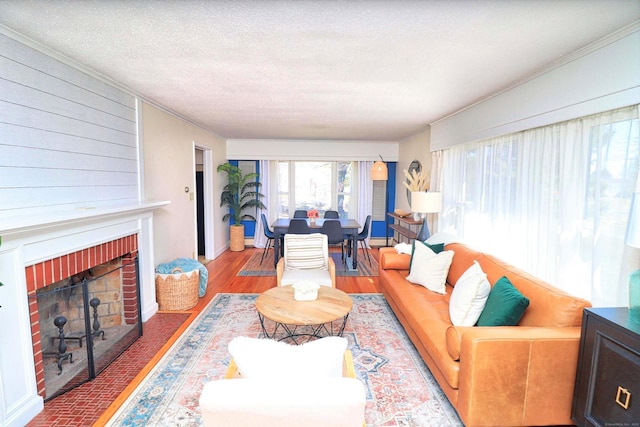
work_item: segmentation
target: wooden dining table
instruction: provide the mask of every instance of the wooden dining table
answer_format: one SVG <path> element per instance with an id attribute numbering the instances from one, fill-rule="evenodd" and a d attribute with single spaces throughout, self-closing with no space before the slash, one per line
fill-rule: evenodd
<path id="1" fill-rule="evenodd" d="M 291 218 L 278 218 L 271 226 L 274 233 L 274 266 L 278 262 L 280 254 L 280 237 L 287 233 Z M 339 220 L 343 230 L 343 234 L 355 237 L 358 234 L 360 227 L 359 223 L 354 219 L 344 219 L 340 218 Z M 357 239 L 351 239 L 351 246 L 348 250 L 348 253 L 351 257 L 353 270 L 357 269 Z M 310 219 L 307 218 L 306 220 L 311 232 L 320 232 L 325 219 L 316 219 L 314 223 L 311 223 Z M 335 219 L 326 219 L 329 220 L 337 220 Z"/>

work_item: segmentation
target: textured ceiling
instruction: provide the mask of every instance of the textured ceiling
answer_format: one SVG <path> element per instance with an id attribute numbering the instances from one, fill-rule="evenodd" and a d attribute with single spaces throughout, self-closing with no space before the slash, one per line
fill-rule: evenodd
<path id="1" fill-rule="evenodd" d="M 640 0 L 348 1 L 288 1 L 102 0 L 60 1 L 0 0 L 0 23 L 5 26 L 80 63 L 139 94 L 227 138 L 401 140 L 422 130 L 429 124 L 533 75 L 554 61 L 640 19 Z"/>

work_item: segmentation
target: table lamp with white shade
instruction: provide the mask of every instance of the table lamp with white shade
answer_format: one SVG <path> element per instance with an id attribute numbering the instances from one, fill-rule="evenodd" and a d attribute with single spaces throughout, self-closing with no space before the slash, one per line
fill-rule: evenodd
<path id="1" fill-rule="evenodd" d="M 626 233 L 625 240 L 626 245 L 636 248 L 640 248 L 640 193 L 636 191 L 633 195 Z M 639 269 L 631 273 L 629 280 L 629 310 L 630 318 L 636 322 L 640 322 L 640 269 Z"/>
<path id="2" fill-rule="evenodd" d="M 416 212 L 421 214 L 423 221 L 422 226 L 416 237 L 416 240 L 424 241 L 430 237 L 430 233 L 428 227 L 426 217 L 426 213 L 437 213 L 441 211 L 442 207 L 442 194 L 439 192 L 411 192 L 411 208 L 413 212 Z"/>

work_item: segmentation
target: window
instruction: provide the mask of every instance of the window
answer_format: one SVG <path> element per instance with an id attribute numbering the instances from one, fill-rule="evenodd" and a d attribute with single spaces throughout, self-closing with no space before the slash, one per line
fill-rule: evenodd
<path id="1" fill-rule="evenodd" d="M 625 251 L 624 238 L 632 193 L 636 190 L 640 160 L 638 105 L 446 149 L 442 154 L 442 174 L 443 210 L 439 219 L 440 229 L 454 231 L 462 236 L 469 245 L 497 256 L 573 294 L 591 300 L 595 306 L 618 306 L 626 304 L 626 278 L 622 275 Z"/>
<path id="2" fill-rule="evenodd" d="M 353 162 L 345 162 L 280 161 L 278 167 L 278 177 L 279 187 L 278 198 L 280 205 L 281 217 L 291 217 L 294 210 L 304 210 L 317 209 L 323 215 L 326 210 L 337 210 L 341 218 L 349 218 L 349 212 L 353 212 Z"/>

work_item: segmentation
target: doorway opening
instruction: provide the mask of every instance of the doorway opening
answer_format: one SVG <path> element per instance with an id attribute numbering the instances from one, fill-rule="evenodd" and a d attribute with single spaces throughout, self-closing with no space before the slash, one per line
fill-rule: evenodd
<path id="1" fill-rule="evenodd" d="M 195 208 L 196 224 L 196 251 L 197 257 L 201 262 L 214 258 L 213 231 L 213 195 L 212 191 L 213 185 L 212 156 L 212 152 L 210 148 L 199 146 L 194 142 L 194 186 L 196 195 L 195 200 L 196 204 Z"/>

